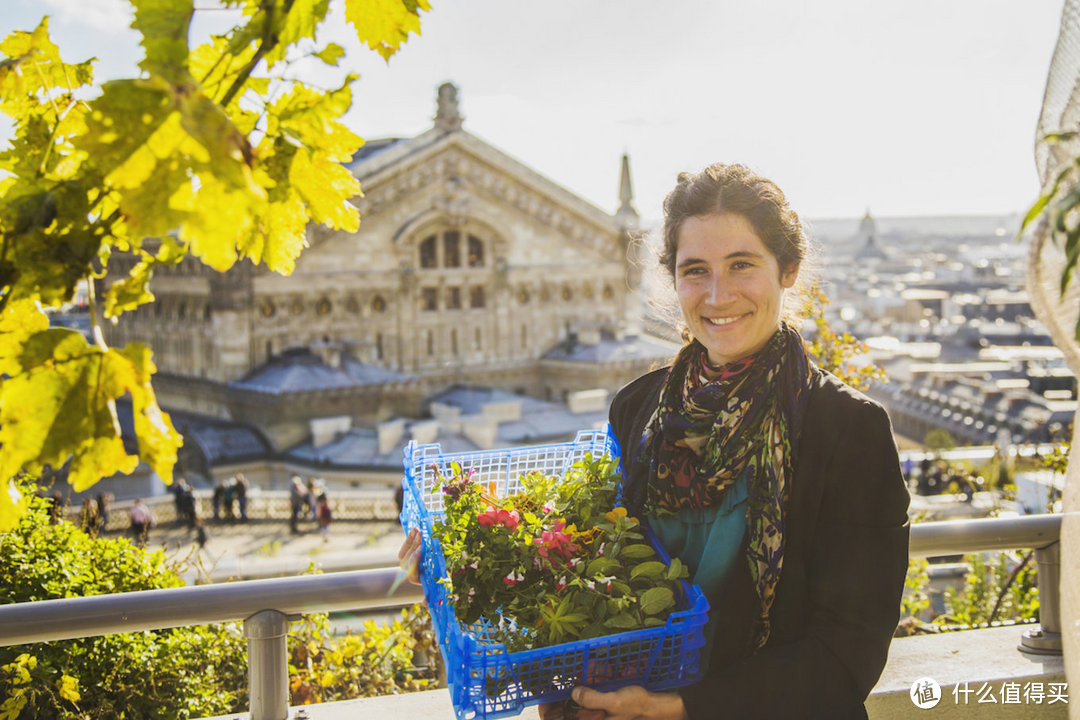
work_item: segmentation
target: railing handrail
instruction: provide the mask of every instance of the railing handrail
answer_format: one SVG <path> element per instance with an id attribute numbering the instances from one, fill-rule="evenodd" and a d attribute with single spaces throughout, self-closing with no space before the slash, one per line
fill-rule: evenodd
<path id="1" fill-rule="evenodd" d="M 1041 514 L 1014 517 L 973 519 L 916 523 L 911 526 L 909 553 L 910 557 L 934 557 L 984 551 L 1047 547 L 1060 540 L 1061 514 Z"/>
<path id="2" fill-rule="evenodd" d="M 261 611 L 271 609 L 289 616 L 322 612 L 383 609 L 421 601 L 423 597 L 420 588 L 407 582 L 394 586 L 400 571 L 395 567 L 301 576 L 221 583 L 0 605 L 0 646 L 5 646 L 224 622 L 242 621 Z"/>
<path id="3" fill-rule="evenodd" d="M 422 599 L 419 588 L 402 582 L 392 596 L 388 594 L 400 571 L 395 567 L 304 576 L 256 580 L 0 605 L 0 647 L 108 634 L 242 620 L 261 610 L 274 609 L 288 615 L 358 609 L 382 609 Z M 1061 515 L 1046 515 L 917 523 L 912 525 L 909 552 L 912 557 L 928 557 L 1006 549 L 1047 547 L 1060 538 Z"/>

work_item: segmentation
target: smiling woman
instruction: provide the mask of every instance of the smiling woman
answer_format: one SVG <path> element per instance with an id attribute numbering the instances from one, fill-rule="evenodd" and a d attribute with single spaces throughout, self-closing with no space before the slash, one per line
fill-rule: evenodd
<path id="1" fill-rule="evenodd" d="M 625 504 L 632 515 L 644 515 L 664 546 L 691 570 L 691 580 L 705 591 L 710 607 L 704 655 L 708 669 L 702 681 L 673 694 L 656 694 L 631 686 L 608 694 L 581 687 L 573 692 L 586 717 L 603 710 L 608 718 L 713 718 L 721 705 L 730 718 L 866 718 L 863 702 L 881 673 L 896 623 L 907 564 L 907 495 L 888 418 L 881 407 L 812 364 L 797 329 L 785 319 L 808 245 L 798 217 L 777 185 L 741 166 L 716 164 L 697 174 L 683 173 L 665 201 L 664 247 L 660 260 L 674 282 L 688 341 L 670 366 L 645 375 L 620 390 L 612 404 L 609 421 L 623 451 Z M 546 719 L 557 711 L 549 705 L 540 711 Z"/>

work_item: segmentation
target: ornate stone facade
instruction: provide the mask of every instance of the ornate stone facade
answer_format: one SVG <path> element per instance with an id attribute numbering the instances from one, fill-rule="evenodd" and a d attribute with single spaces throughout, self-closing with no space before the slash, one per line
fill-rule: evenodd
<path id="1" fill-rule="evenodd" d="M 154 305 L 126 315 L 107 334 L 113 344 L 136 339 L 151 342 L 159 369 L 159 393 L 166 405 L 267 425 L 269 411 L 311 417 L 345 413 L 361 424 L 417 409 L 417 398 L 453 383 L 485 384 L 540 397 L 559 396 L 574 388 L 581 369 L 568 368 L 565 378 L 541 357 L 563 342 L 601 328 L 617 335 L 640 325 L 640 274 L 628 254 L 630 233 L 637 220 L 629 198 L 629 171 L 624 159 L 622 204 L 617 217 L 607 214 L 463 130 L 455 87 L 440 87 L 437 118 L 432 129 L 414 138 L 371 141 L 348 166 L 362 182 L 364 197 L 355 199 L 363 220 L 356 234 L 311 228 L 307 247 L 288 278 L 242 263 L 221 275 L 190 259 L 153 278 Z M 401 374 L 391 383 L 381 382 L 378 403 L 371 400 L 374 389 L 360 381 L 322 401 L 314 397 L 287 403 L 251 397 L 246 380 L 296 348 L 309 348 L 329 367 L 340 367 L 343 357 Z M 647 367 L 651 360 L 623 361 L 589 369 L 590 386 L 613 390 Z M 284 446 L 303 435 L 298 425 L 291 432 L 271 433 Z M 284 393 L 298 399 L 303 389 Z"/>

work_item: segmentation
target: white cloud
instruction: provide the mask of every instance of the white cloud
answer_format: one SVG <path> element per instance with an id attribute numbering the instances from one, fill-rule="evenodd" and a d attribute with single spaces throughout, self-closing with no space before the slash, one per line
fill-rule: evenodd
<path id="1" fill-rule="evenodd" d="M 90 28 L 112 32 L 129 25 L 132 18 L 132 7 L 126 0 L 40 0 L 49 13 L 64 21 L 81 24 Z"/>

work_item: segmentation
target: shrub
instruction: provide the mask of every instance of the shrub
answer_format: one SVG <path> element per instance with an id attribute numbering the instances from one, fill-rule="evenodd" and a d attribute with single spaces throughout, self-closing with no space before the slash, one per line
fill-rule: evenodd
<path id="1" fill-rule="evenodd" d="M 130 633 L 0 648 L 0 720 L 24 719 L 189 718 L 230 712 L 247 707 L 245 641 L 238 624 L 216 625 Z M 93 538 L 68 522 L 50 523 L 46 501 L 32 497 L 29 510 L 14 530 L 0 536 L 0 604 L 176 587 L 184 584 L 162 551 L 146 552 L 125 538 L 111 539 Z"/>

